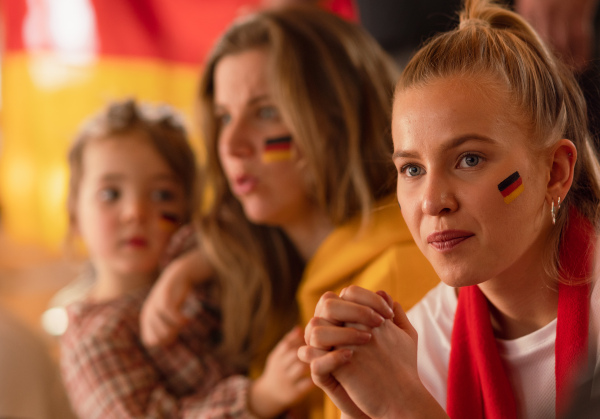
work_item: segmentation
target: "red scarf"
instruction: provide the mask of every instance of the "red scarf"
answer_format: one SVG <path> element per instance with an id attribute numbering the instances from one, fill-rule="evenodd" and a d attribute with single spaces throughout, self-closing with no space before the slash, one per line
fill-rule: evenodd
<path id="1" fill-rule="evenodd" d="M 497 349 L 486 298 L 477 286 L 467 286 L 460 290 L 452 335 L 448 382 L 447 411 L 452 419 L 510 419 L 518 417 L 514 394 Z M 557 412 L 562 412 L 568 403 L 576 374 L 582 362 L 587 359 L 587 350 L 589 315 L 589 283 L 580 284 L 582 279 L 589 279 L 592 271 L 595 233 L 591 223 L 574 209 L 570 211 L 569 223 L 562 238 L 560 253 L 561 277 L 564 283 L 558 285 L 558 315 L 555 348 L 556 406 Z"/>

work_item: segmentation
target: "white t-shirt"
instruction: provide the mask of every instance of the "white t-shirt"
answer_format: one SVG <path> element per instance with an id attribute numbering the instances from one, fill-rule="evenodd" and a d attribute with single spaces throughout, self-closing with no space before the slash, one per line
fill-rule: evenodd
<path id="1" fill-rule="evenodd" d="M 508 374 L 516 399 L 519 418 L 546 419 L 555 417 L 555 362 L 554 351 L 557 319 L 531 334 L 512 340 L 496 339 L 499 353 Z M 415 306 L 408 313 L 408 317 L 418 333 L 418 367 L 420 377 L 425 386 L 442 407 L 446 409 L 448 371 L 452 328 L 458 300 L 454 288 L 441 283 L 432 290 Z M 591 355 L 596 361 L 596 369 L 600 368 L 598 352 L 596 348 L 600 348 L 600 336 L 596 322 L 600 317 L 600 286 L 596 286 L 592 294 L 590 334 Z"/>

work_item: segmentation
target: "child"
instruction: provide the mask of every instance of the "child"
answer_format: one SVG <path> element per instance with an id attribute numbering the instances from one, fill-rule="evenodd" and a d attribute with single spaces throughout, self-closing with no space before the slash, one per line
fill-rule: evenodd
<path id="1" fill-rule="evenodd" d="M 407 314 L 388 295 L 350 286 L 339 295 L 323 294 L 305 334 L 306 346 L 299 351 L 300 358 L 310 363 L 313 379 L 330 396 L 347 417 L 551 418 L 562 414 L 571 397 L 578 372 L 587 362 L 598 367 L 598 330 L 589 327 L 600 315 L 600 292 L 597 286 L 599 254 L 594 252 L 600 215 L 600 166 L 587 127 L 585 102 L 572 74 L 554 57 L 527 23 L 516 14 L 485 0 L 467 1 L 458 29 L 432 39 L 412 59 L 397 84 L 392 118 L 393 160 L 397 169 L 397 198 L 415 241 L 443 281 Z"/>
<path id="2" fill-rule="evenodd" d="M 146 295 L 159 274 L 159 264 L 171 237 L 178 227 L 189 222 L 194 205 L 196 168 L 194 154 L 188 143 L 186 132 L 172 111 L 165 107 L 140 106 L 131 100 L 111 104 L 105 111 L 93 117 L 79 134 L 70 151 L 69 158 L 71 173 L 68 207 L 72 231 L 81 237 L 87 247 L 94 277 L 94 285 L 84 300 L 68 306 L 69 326 L 62 339 L 61 364 L 64 379 L 73 407 L 78 415 L 85 418 L 146 417 L 176 417 L 203 400 L 204 394 L 225 372 L 210 354 L 211 348 L 217 341 L 218 317 L 212 309 L 209 285 L 198 292 L 186 307 L 186 313 L 191 319 L 173 345 L 164 349 L 146 349 L 141 343 L 138 326 L 140 309 Z"/>
<path id="3" fill-rule="evenodd" d="M 215 349 L 220 340 L 219 313 L 214 308 L 216 296 L 209 279 L 187 299 L 183 309 L 187 321 L 174 341 L 163 347 L 145 348 L 140 340 L 139 319 L 142 303 L 159 274 L 158 270 L 172 235 L 179 225 L 187 223 L 194 207 L 195 185 L 194 157 L 183 128 L 167 108 L 150 109 L 128 101 L 109 106 L 107 110 L 91 120 L 79 135 L 70 152 L 71 178 L 69 205 L 71 225 L 88 247 L 96 283 L 85 301 L 71 305 L 69 326 L 62 340 L 62 370 L 72 403 L 78 415 L 85 418 L 130 417 L 252 417 L 250 406 L 262 413 L 264 404 L 270 407 L 263 417 L 274 417 L 289 407 L 287 393 L 295 401 L 295 391 L 285 393 L 288 380 L 283 379 L 295 363 L 304 368 L 295 355 L 302 338 L 298 330 L 291 331 L 271 352 L 266 368 L 252 394 L 247 394 L 247 380 L 240 375 L 228 375 L 243 370 L 227 367 L 215 355 Z M 213 271 L 197 263 L 199 250 L 181 256 L 164 269 L 161 275 L 168 278 L 182 262 L 191 259 L 193 268 L 207 271 L 194 273 L 206 279 Z M 312 386 L 311 380 L 305 375 L 292 383 L 302 395 Z"/>

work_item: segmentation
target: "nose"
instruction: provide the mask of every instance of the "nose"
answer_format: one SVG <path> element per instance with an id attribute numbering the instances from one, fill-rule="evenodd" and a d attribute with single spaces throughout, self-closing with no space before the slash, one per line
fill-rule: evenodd
<path id="1" fill-rule="evenodd" d="M 243 120 L 232 120 L 226 126 L 222 128 L 219 138 L 219 147 L 224 155 L 242 158 L 247 158 L 253 156 L 255 152 L 254 144 L 250 140 L 251 130 Z"/>
<path id="2" fill-rule="evenodd" d="M 424 190 L 421 204 L 423 213 L 432 216 L 437 216 L 451 213 L 457 210 L 458 206 L 458 203 L 450 181 L 446 176 L 433 173 L 429 173 L 424 183 Z"/>
<path id="3" fill-rule="evenodd" d="M 147 201 L 144 197 L 140 196 L 133 196 L 123 201 L 122 218 L 124 222 L 143 222 L 148 217 L 149 207 Z"/>

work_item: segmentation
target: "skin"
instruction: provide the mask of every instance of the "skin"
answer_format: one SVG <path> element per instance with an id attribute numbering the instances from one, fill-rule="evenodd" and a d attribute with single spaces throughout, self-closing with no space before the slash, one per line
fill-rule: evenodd
<path id="1" fill-rule="evenodd" d="M 83 175 L 78 187 L 75 221 L 76 229 L 87 246 L 91 261 L 97 274 L 97 284 L 92 294 L 95 299 L 115 298 L 125 293 L 152 284 L 157 275 L 160 260 L 175 229 L 174 224 L 163 221 L 161 214 L 168 213 L 183 218 L 185 206 L 183 189 L 170 168 L 154 148 L 139 133 L 124 136 L 96 139 L 86 146 L 83 155 Z"/>
<path id="2" fill-rule="evenodd" d="M 397 192 L 403 215 L 418 246 L 432 264 L 442 281 L 451 286 L 478 285 L 488 299 L 496 336 L 512 340 L 541 328 L 556 317 L 557 294 L 545 285 L 551 283 L 541 265 L 545 242 L 552 227 L 549 206 L 557 196 L 565 197 L 571 185 L 577 150 L 569 140 L 561 139 L 547 150 L 535 152 L 528 148 L 530 136 L 526 121 L 514 107 L 508 91 L 492 77 L 482 75 L 478 78 L 443 78 L 397 93 L 394 103 L 392 130 L 394 145 L 393 159 L 398 171 Z M 323 296 L 305 332 L 306 345 L 299 352 L 299 357 L 310 364 L 314 382 L 326 391 L 348 417 L 446 417 L 445 413 L 431 397 L 419 380 L 416 365 L 417 336 L 401 308 L 382 293 L 377 294 L 352 286 L 339 296 L 329 293 Z M 510 204 L 506 204 L 497 188 L 498 184 L 517 169 L 525 186 L 524 192 Z M 431 241 L 431 233 L 457 231 L 452 241 Z M 369 334 L 368 343 L 357 331 L 343 326 L 349 323 L 359 324 L 360 332 Z"/>

